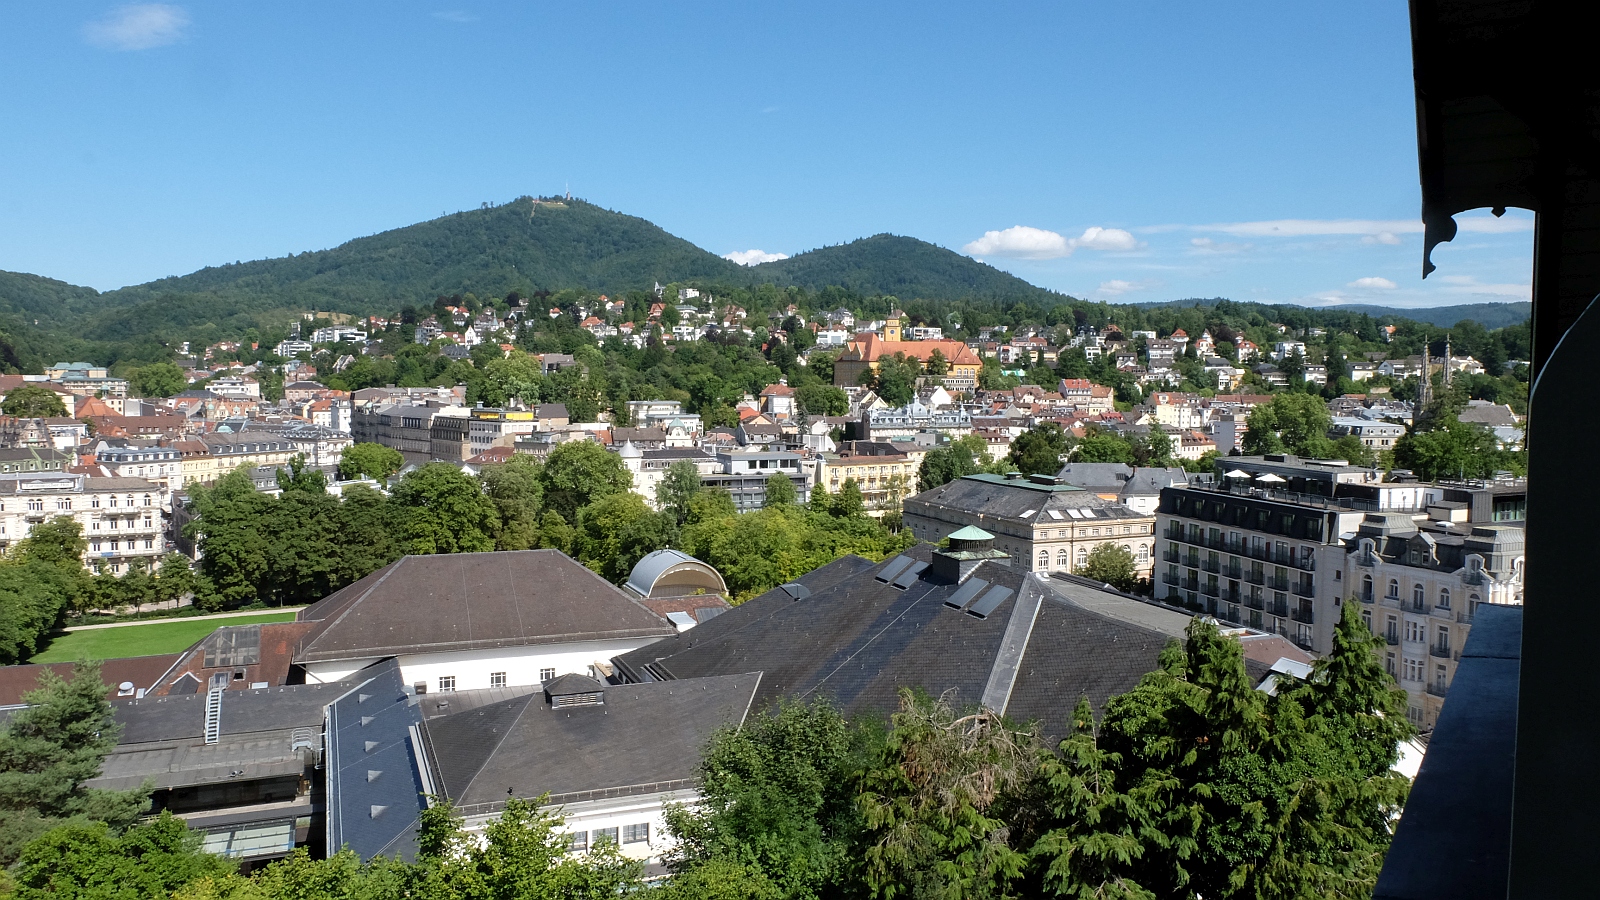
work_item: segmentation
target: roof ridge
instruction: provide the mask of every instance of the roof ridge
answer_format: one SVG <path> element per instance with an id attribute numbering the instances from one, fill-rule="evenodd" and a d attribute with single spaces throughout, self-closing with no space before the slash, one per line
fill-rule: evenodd
<path id="1" fill-rule="evenodd" d="M 344 609 L 331 620 L 326 620 L 323 628 L 314 636 L 307 639 L 303 637 L 297 647 L 297 652 L 292 656 L 298 656 L 308 652 L 320 637 L 330 629 L 339 624 L 363 600 L 379 587 L 411 557 L 407 554 L 389 565 L 388 570 L 364 591 L 346 605 Z"/>
<path id="2" fill-rule="evenodd" d="M 471 789 L 486 767 L 499 751 L 526 713 L 529 705 L 534 697 L 539 696 L 541 692 L 535 691 L 505 702 L 509 703 L 519 700 L 523 701 L 523 706 L 507 725 L 499 739 L 484 757 L 478 768 L 455 795 L 458 798 L 467 796 Z"/>

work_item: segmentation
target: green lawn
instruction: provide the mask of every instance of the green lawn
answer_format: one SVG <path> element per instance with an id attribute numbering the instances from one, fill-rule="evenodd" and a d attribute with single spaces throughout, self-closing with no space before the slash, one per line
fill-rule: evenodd
<path id="1" fill-rule="evenodd" d="M 293 621 L 295 611 L 229 618 L 188 621 L 175 621 L 73 632 L 59 636 L 28 661 L 37 663 L 70 662 L 81 658 L 102 659 L 174 653 L 182 651 L 221 626 Z"/>

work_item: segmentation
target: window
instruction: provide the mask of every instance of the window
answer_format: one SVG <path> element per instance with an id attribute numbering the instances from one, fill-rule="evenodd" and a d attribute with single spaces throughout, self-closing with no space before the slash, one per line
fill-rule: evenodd
<path id="1" fill-rule="evenodd" d="M 456 678 L 453 676 L 441 676 L 438 680 L 438 690 L 441 692 L 454 692 L 456 689 Z"/>
<path id="2" fill-rule="evenodd" d="M 96 540 L 91 542 L 91 548 L 93 552 L 100 552 L 102 549 L 102 541 Z"/>
<path id="3" fill-rule="evenodd" d="M 1438 608 L 1447 610 L 1450 609 L 1451 600 L 1448 588 L 1441 588 L 1439 592 Z"/>
<path id="4" fill-rule="evenodd" d="M 552 681 L 556 678 L 556 670 L 553 668 L 540 668 L 540 679 L 541 683 L 544 683 Z"/>
<path id="5" fill-rule="evenodd" d="M 1393 652 L 1386 653 L 1386 673 L 1393 677 L 1396 673 L 1396 658 Z"/>
<path id="6" fill-rule="evenodd" d="M 597 847 L 603 842 L 607 842 L 614 845 L 618 844 L 618 829 L 614 827 L 610 828 L 597 828 L 592 831 L 593 845 Z"/>
<path id="7" fill-rule="evenodd" d="M 1424 678 L 1424 665 L 1422 661 L 1409 658 L 1403 660 L 1403 680 L 1410 681 L 1422 681 Z"/>
<path id="8" fill-rule="evenodd" d="M 1148 546 L 1141 543 L 1138 547 L 1137 558 L 1138 563 L 1142 565 L 1149 561 L 1150 552 Z"/>
<path id="9" fill-rule="evenodd" d="M 1057 568 L 1065 569 L 1069 566 L 1070 560 L 1069 552 L 1065 549 L 1060 549 L 1057 555 Z"/>
<path id="10" fill-rule="evenodd" d="M 1036 571 L 1046 571 L 1049 567 L 1049 552 L 1046 550 L 1041 550 L 1038 555 L 1038 563 L 1036 567 Z"/>
<path id="11" fill-rule="evenodd" d="M 490 687 L 505 687 L 507 684 L 507 672 L 494 672 L 490 674 Z"/>
<path id="12" fill-rule="evenodd" d="M 1393 599 L 1398 599 L 1400 595 L 1399 590 L 1399 582 L 1395 579 L 1390 579 L 1388 583 L 1388 588 L 1387 597 Z"/>
<path id="13" fill-rule="evenodd" d="M 589 835 L 587 831 L 580 831 L 578 832 L 571 832 L 566 835 L 568 844 L 567 848 L 567 852 L 572 853 L 581 853 L 586 851 L 588 847 L 588 841 Z"/>
<path id="14" fill-rule="evenodd" d="M 1425 604 L 1425 590 L 1422 584 L 1414 585 L 1413 594 L 1413 605 L 1417 608 L 1422 608 Z"/>
<path id="15" fill-rule="evenodd" d="M 641 824 L 626 825 L 622 827 L 622 843 L 628 843 L 649 842 L 649 823 L 639 823 Z"/>
<path id="16" fill-rule="evenodd" d="M 1408 620 L 1405 624 L 1405 640 L 1412 642 L 1422 642 L 1426 640 L 1425 629 L 1423 625 L 1417 622 Z"/>
<path id="17" fill-rule="evenodd" d="M 1077 554 L 1077 564 L 1079 568 L 1085 567 L 1087 562 L 1088 553 L 1085 548 L 1079 547 Z"/>
<path id="18" fill-rule="evenodd" d="M 144 540 L 144 549 L 154 549 L 154 543 L 153 539 L 148 538 Z"/>

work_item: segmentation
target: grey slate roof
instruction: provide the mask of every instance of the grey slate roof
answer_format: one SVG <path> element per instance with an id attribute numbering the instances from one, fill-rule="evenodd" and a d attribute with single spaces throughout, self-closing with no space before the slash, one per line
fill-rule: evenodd
<path id="1" fill-rule="evenodd" d="M 423 720 L 419 699 L 406 692 L 398 661 L 390 659 L 362 671 L 362 677 L 329 706 L 327 744 L 324 765 L 327 776 L 326 840 L 331 851 L 347 846 L 365 860 L 381 854 L 412 858 L 416 849 L 416 827 L 426 789 L 410 737 L 410 728 Z"/>
<path id="2" fill-rule="evenodd" d="M 324 623 L 301 639 L 293 659 L 298 663 L 384 656 L 401 653 L 494 648 L 567 641 L 662 636 L 676 633 L 672 626 L 631 597 L 559 551 L 531 550 L 404 557 L 299 612 L 298 620 Z"/>
<path id="3" fill-rule="evenodd" d="M 655 792 L 675 783 L 681 790 L 696 775 L 705 744 L 719 728 L 744 722 L 762 677 L 757 672 L 708 678 L 658 683 L 606 686 L 604 704 L 553 709 L 542 693 L 534 693 L 456 714 L 427 720 L 424 726 L 437 790 L 451 797 L 469 815 L 505 801 L 508 787 L 518 797 L 531 798 L 550 791 L 553 803 L 571 802 L 571 795 L 598 790 L 618 794 Z"/>
<path id="4" fill-rule="evenodd" d="M 1159 495 L 1161 488 L 1188 483 L 1188 473 L 1180 467 L 1135 467 L 1119 463 L 1078 463 L 1065 464 L 1058 473 L 1058 477 L 1070 484 L 1092 491 L 1109 493 L 1115 491 L 1122 497 Z"/>
<path id="5" fill-rule="evenodd" d="M 699 678 L 757 669 L 764 674 L 757 700 L 763 707 L 780 697 L 829 696 L 845 713 L 889 713 L 897 708 L 900 687 L 921 688 L 936 696 L 953 690 L 957 704 L 986 704 L 1020 720 L 1042 720 L 1048 732 L 1061 724 L 1081 695 L 1100 707 L 1112 695 L 1126 691 L 1155 666 L 1159 652 L 1187 624 L 1187 617 L 1077 585 L 1063 587 L 1001 562 L 982 562 L 969 576 L 1010 590 L 1008 597 L 983 620 L 945 604 L 962 586 L 937 579 L 929 568 L 907 576 L 911 568 L 896 558 L 877 565 L 849 556 L 800 578 L 800 599 L 784 586 L 752 599 L 691 630 L 615 658 L 620 675 L 638 680 Z M 934 547 L 923 544 L 902 555 L 918 562 L 929 561 Z M 1133 604 L 1133 611 L 1110 615 L 1104 605 Z M 886 573 L 908 587 L 877 580 L 876 573 Z"/>
<path id="6" fill-rule="evenodd" d="M 217 744 L 204 744 L 205 692 L 111 701 L 114 715 L 124 729 L 118 744 L 105 761 L 100 775 L 88 782 L 88 786 L 115 790 L 136 787 L 148 777 L 159 788 L 227 781 L 235 769 L 249 779 L 301 773 L 307 767 L 305 757 L 293 747 L 298 734 L 312 741 L 313 748 L 320 746 L 324 707 L 350 688 L 353 682 L 283 686 L 256 690 L 229 690 L 222 695 L 220 739 Z"/>
<path id="7" fill-rule="evenodd" d="M 1086 519 L 1138 519 L 1147 517 L 1133 511 L 1117 501 L 1102 499 L 1091 491 L 1068 485 L 1042 485 L 1023 479 L 1008 479 L 991 475 L 974 475 L 960 478 L 907 499 L 905 505 L 905 512 L 939 518 L 942 510 L 948 509 L 966 515 L 975 514 L 1025 523 L 1044 522 L 1051 525 Z"/>

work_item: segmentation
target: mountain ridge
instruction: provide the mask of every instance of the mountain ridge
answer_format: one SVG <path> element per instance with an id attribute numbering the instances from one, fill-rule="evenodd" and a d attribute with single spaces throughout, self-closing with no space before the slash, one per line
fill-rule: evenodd
<path id="1" fill-rule="evenodd" d="M 355 238 L 332 248 L 218 266 L 104 292 L 37 275 L 0 272 L 0 326 L 17 346 L 66 348 L 87 342 L 157 345 L 176 336 L 208 341 L 285 321 L 299 311 L 318 310 L 356 314 L 388 314 L 405 305 L 426 306 L 436 297 L 470 292 L 484 296 L 572 289 L 614 293 L 648 288 L 654 283 L 689 282 L 715 288 L 752 288 L 764 283 L 817 291 L 832 285 L 865 297 L 892 295 L 902 301 L 975 301 L 1051 305 L 1073 299 L 951 250 L 909 236 L 878 234 L 747 267 L 720 257 L 643 219 L 580 200 L 523 197 Z M 1491 328 L 1526 320 L 1529 303 L 1413 309 L 1347 306 L 1342 309 L 1402 317 L 1445 327 L 1470 317 Z M 1183 300 L 1136 304 L 1140 306 L 1211 304 L 1216 300 Z M 50 342 L 29 333 L 35 328 L 54 333 Z"/>

